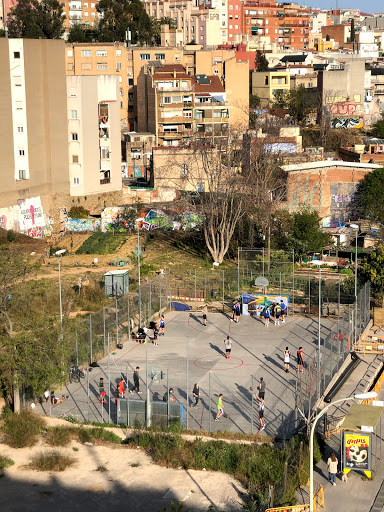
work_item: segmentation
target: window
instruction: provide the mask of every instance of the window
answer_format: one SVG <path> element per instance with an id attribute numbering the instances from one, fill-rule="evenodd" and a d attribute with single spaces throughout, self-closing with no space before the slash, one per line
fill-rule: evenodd
<path id="1" fill-rule="evenodd" d="M 19 149 L 18 153 L 19 151 L 19 156 L 25 156 L 25 150 L 23 149 Z"/>
<path id="2" fill-rule="evenodd" d="M 79 185 L 79 178 L 77 177 L 73 177 L 73 186 L 75 186 Z"/>
<path id="3" fill-rule="evenodd" d="M 74 141 L 78 141 L 78 134 L 76 133 L 72 133 L 71 136 L 71 140 Z"/>
<path id="4" fill-rule="evenodd" d="M 77 163 L 79 162 L 79 158 L 78 155 L 72 155 L 72 163 Z"/>
<path id="5" fill-rule="evenodd" d="M 233 27 L 231 23 L 229 26 L 229 29 L 232 29 Z"/>
<path id="6" fill-rule="evenodd" d="M 116 56 L 121 56 L 122 54 L 122 53 L 121 49 L 117 49 L 116 52 Z"/>
<path id="7" fill-rule="evenodd" d="M 92 12 L 91 15 L 93 17 L 95 17 L 95 12 Z"/>
<path id="8" fill-rule="evenodd" d="M 26 171 L 24 170 L 19 170 L 19 180 L 23 180 L 27 179 L 26 175 Z"/>
<path id="9" fill-rule="evenodd" d="M 97 70 L 107 70 L 108 68 L 108 67 L 107 63 L 98 63 L 97 66 Z"/>
<path id="10" fill-rule="evenodd" d="M 133 106 L 128 106 L 128 112 L 132 113 L 134 111 Z"/>
<path id="11" fill-rule="evenodd" d="M 72 63 L 67 63 L 67 70 L 70 71 L 74 70 L 74 64 Z"/>
<path id="12" fill-rule="evenodd" d="M 86 10 L 84 13 L 85 18 L 86 17 L 90 16 L 89 15 L 89 14 Z"/>
<path id="13" fill-rule="evenodd" d="M 119 77 L 119 82 L 122 83 L 123 81 L 123 79 L 121 75 Z"/>
<path id="14" fill-rule="evenodd" d="M 117 62 L 116 65 L 116 72 L 117 72 L 121 71 L 122 67 L 122 63 L 121 62 Z"/>
<path id="15" fill-rule="evenodd" d="M 105 117 L 107 118 L 109 114 L 108 104 L 104 103 L 100 103 L 99 106 L 99 116 L 101 117 Z"/>
<path id="16" fill-rule="evenodd" d="M 92 64 L 90 63 L 82 63 L 81 66 L 82 70 L 92 70 Z"/>
<path id="17" fill-rule="evenodd" d="M 201 183 L 197 183 L 196 188 L 197 188 L 197 192 L 205 192 L 205 183 L 203 182 Z"/>
<path id="18" fill-rule="evenodd" d="M 70 97 L 75 97 L 77 96 L 76 91 L 76 89 L 74 88 L 70 88 Z"/>
<path id="19" fill-rule="evenodd" d="M 70 119 L 77 119 L 77 110 L 70 110 Z"/>
<path id="20" fill-rule="evenodd" d="M 188 175 L 188 165 L 186 164 L 182 164 L 181 167 L 181 172 L 180 174 L 181 178 L 189 176 Z"/>
<path id="21" fill-rule="evenodd" d="M 268 85 L 269 79 L 268 81 L 268 76 L 265 76 L 265 85 Z"/>
<path id="22" fill-rule="evenodd" d="M 165 60 L 165 54 L 161 53 L 159 54 L 155 54 L 155 59 L 158 60 Z"/>
<path id="23" fill-rule="evenodd" d="M 109 157 L 109 149 L 110 148 L 101 146 L 100 151 L 100 155 L 102 159 L 108 159 Z"/>
<path id="24" fill-rule="evenodd" d="M 21 86 L 22 84 L 21 80 L 21 76 L 16 76 L 12 77 L 14 78 L 14 85 L 17 86 Z"/>
<path id="25" fill-rule="evenodd" d="M 107 55 L 107 50 L 96 50 L 96 56 L 99 57 L 106 57 Z"/>
<path id="26" fill-rule="evenodd" d="M 235 29 L 238 29 L 238 25 L 235 25 Z"/>
<path id="27" fill-rule="evenodd" d="M 23 126 L 18 126 L 17 129 L 18 134 L 19 133 L 23 133 Z"/>
<path id="28" fill-rule="evenodd" d="M 123 88 L 120 88 L 120 96 L 123 96 L 124 94 Z"/>
<path id="29" fill-rule="evenodd" d="M 88 4 L 86 1 L 84 4 L 84 7 L 88 8 Z"/>
<path id="30" fill-rule="evenodd" d="M 95 3 L 91 3 L 91 8 L 95 8 Z"/>
<path id="31" fill-rule="evenodd" d="M 15 52 L 14 51 L 13 56 L 15 59 L 19 59 L 20 57 L 20 52 Z"/>
<path id="32" fill-rule="evenodd" d="M 120 101 L 120 108 L 123 108 L 123 103 L 124 102 Z"/>
<path id="33" fill-rule="evenodd" d="M 313 86 L 313 84 L 312 83 L 308 83 L 308 88 L 312 88 Z"/>
<path id="34" fill-rule="evenodd" d="M 230 5 L 229 8 L 231 10 L 233 10 L 233 5 Z"/>
<path id="35" fill-rule="evenodd" d="M 233 16 L 231 15 L 229 15 L 229 19 L 233 19 Z"/>
<path id="36" fill-rule="evenodd" d="M 214 74 L 216 75 L 220 74 L 219 73 L 218 69 L 214 69 Z"/>
<path id="37" fill-rule="evenodd" d="M 81 57 L 91 57 L 92 55 L 92 51 L 90 50 L 81 50 Z"/>
<path id="38" fill-rule="evenodd" d="M 203 25 L 202 27 L 201 25 L 200 30 L 203 31 L 204 29 Z"/>
<path id="39" fill-rule="evenodd" d="M 16 101 L 16 110 L 23 110 L 23 105 L 22 101 Z"/>
<path id="40" fill-rule="evenodd" d="M 235 5 L 235 10 L 238 10 L 238 5 Z"/>
<path id="41" fill-rule="evenodd" d="M 133 78 L 128 78 L 128 84 L 129 86 L 133 86 L 134 85 L 134 81 Z"/>
<path id="42" fill-rule="evenodd" d="M 134 95 L 133 93 L 129 93 L 128 95 L 128 99 L 129 101 L 133 101 L 134 99 Z"/>
<path id="43" fill-rule="evenodd" d="M 150 60 L 150 54 L 140 54 L 140 60 Z"/>

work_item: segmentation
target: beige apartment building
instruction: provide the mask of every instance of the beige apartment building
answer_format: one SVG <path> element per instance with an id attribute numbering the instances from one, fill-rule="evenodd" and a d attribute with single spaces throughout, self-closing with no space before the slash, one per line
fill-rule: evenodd
<path id="1" fill-rule="evenodd" d="M 119 100 L 119 85 L 117 76 L 103 75 L 99 76 L 67 76 L 67 95 L 69 154 L 70 193 L 74 196 L 84 196 L 90 194 L 120 190 L 122 186 L 121 161 L 120 111 Z"/>
<path id="2" fill-rule="evenodd" d="M 96 26 L 99 18 L 99 14 L 97 11 L 97 6 L 98 0 L 89 1 L 77 0 L 63 0 L 61 3 L 64 12 L 66 16 L 65 21 L 65 27 L 67 31 L 75 24 L 80 24 L 85 26 L 91 28 Z"/>
<path id="3" fill-rule="evenodd" d="M 232 94 L 231 98 L 239 99 L 239 92 L 242 88 L 241 81 L 238 88 L 229 80 L 225 79 L 221 80 L 218 76 L 202 74 L 192 75 L 188 74 L 185 67 L 180 64 L 175 64 L 150 68 L 140 73 L 138 81 L 138 123 L 139 131 L 149 131 L 156 134 L 156 146 L 185 146 L 199 134 L 222 136 L 227 134 L 230 122 L 236 129 L 240 120 L 244 119 L 243 129 L 247 124 L 247 117 L 248 103 L 241 106 L 246 108 L 245 113 L 239 105 L 232 104 L 228 101 L 226 87 L 230 88 Z M 230 120 L 233 113 L 234 121 Z"/>
<path id="4" fill-rule="evenodd" d="M 287 92 L 290 88 L 290 71 L 276 71 L 258 72 L 254 71 L 251 76 L 252 82 L 252 94 L 260 97 L 260 101 L 261 107 L 269 107 L 273 101 L 276 93 L 280 91 Z"/>
<path id="5" fill-rule="evenodd" d="M 149 66 L 167 64 L 182 64 L 189 75 L 200 74 L 215 75 L 221 77 L 226 73 L 228 81 L 234 80 L 240 84 L 241 79 L 248 83 L 248 72 L 247 63 L 235 63 L 235 50 L 201 50 L 201 45 L 194 45 L 183 48 L 175 47 L 128 47 L 123 43 L 67 43 L 66 48 L 66 63 L 67 75 L 117 75 L 119 82 L 120 106 L 120 119 L 128 131 L 138 130 L 137 109 L 137 79 L 142 69 L 146 70 Z M 238 92 L 233 88 L 233 95 L 249 96 L 242 83 Z M 225 65 L 230 59 L 234 60 L 231 64 Z M 233 77 L 232 72 L 236 73 Z"/>
<path id="6" fill-rule="evenodd" d="M 1 226 L 8 229 L 16 229 L 25 232 L 35 226 L 42 228 L 45 222 L 44 215 L 48 216 L 51 199 L 54 194 L 69 194 L 68 160 L 67 101 L 65 71 L 64 42 L 60 40 L 38 40 L 1 38 L 0 43 L 0 113 L 2 121 L 0 142 L 1 152 L 0 169 L 1 183 L 0 208 L 14 208 L 13 211 L 0 210 Z M 20 204 L 26 205 L 27 214 L 23 209 L 17 210 Z"/>

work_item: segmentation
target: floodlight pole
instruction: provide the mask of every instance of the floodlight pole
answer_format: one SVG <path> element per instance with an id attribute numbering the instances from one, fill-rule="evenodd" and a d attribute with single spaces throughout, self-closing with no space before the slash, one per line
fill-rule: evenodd
<path id="1" fill-rule="evenodd" d="M 318 344 L 317 365 L 317 371 L 318 393 L 318 398 L 320 399 L 321 394 L 320 375 L 321 377 L 320 367 L 321 357 L 320 353 L 321 347 L 321 267 L 319 264 L 319 305 L 318 326 Z"/>

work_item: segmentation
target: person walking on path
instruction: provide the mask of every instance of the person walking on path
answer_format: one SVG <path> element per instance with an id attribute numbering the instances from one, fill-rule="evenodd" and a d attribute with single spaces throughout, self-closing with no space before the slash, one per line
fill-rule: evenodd
<path id="1" fill-rule="evenodd" d="M 264 401 L 261 401 L 259 398 L 258 400 L 258 411 L 260 424 L 259 431 L 261 431 L 265 429 L 264 414 Z"/>
<path id="2" fill-rule="evenodd" d="M 288 348 L 287 346 L 284 352 L 284 360 L 285 372 L 287 373 L 289 372 L 290 358 L 291 354 Z"/>
<path id="3" fill-rule="evenodd" d="M 301 345 L 297 351 L 297 371 L 301 373 L 305 372 L 304 371 L 304 368 L 303 353 Z"/>
<path id="4" fill-rule="evenodd" d="M 215 421 L 219 421 L 220 417 L 223 415 L 224 411 L 223 402 L 222 404 L 223 395 L 224 394 L 220 393 L 218 398 L 217 405 L 217 414 L 215 420 Z"/>
<path id="5" fill-rule="evenodd" d="M 207 318 L 208 308 L 206 303 L 203 308 L 203 325 L 206 326 L 207 324 Z"/>
<path id="6" fill-rule="evenodd" d="M 100 399 L 100 403 L 105 403 L 105 390 L 103 378 L 100 378 L 99 385 L 99 391 Z"/>
<path id="7" fill-rule="evenodd" d="M 231 351 L 232 341 L 228 335 L 226 339 L 224 341 L 226 352 L 226 359 L 229 359 L 231 354 Z"/>
<path id="8" fill-rule="evenodd" d="M 193 407 L 197 406 L 197 405 L 199 401 L 199 396 L 200 392 L 199 385 L 198 383 L 195 383 L 192 394 L 195 401 L 196 402 L 191 405 Z"/>
<path id="9" fill-rule="evenodd" d="M 267 305 L 264 311 L 265 325 L 267 327 L 269 327 L 270 314 L 270 310 L 268 306 Z"/>
<path id="10" fill-rule="evenodd" d="M 164 316 L 165 315 L 161 315 L 159 323 L 159 336 L 163 335 L 164 336 L 165 321 Z"/>
<path id="11" fill-rule="evenodd" d="M 333 483 L 331 484 L 336 487 L 336 476 L 338 465 L 338 460 L 335 455 L 333 451 L 327 461 L 327 466 L 329 474 L 328 480 Z"/>
<path id="12" fill-rule="evenodd" d="M 131 393 L 136 390 L 138 394 L 141 394 L 141 392 L 139 388 L 140 384 L 139 379 L 139 372 L 140 368 L 137 366 L 133 374 L 134 387 L 133 388 L 130 392 Z"/>
<path id="13" fill-rule="evenodd" d="M 235 322 L 238 323 L 239 321 L 241 310 L 240 312 L 241 308 L 239 301 L 237 301 L 235 307 L 236 308 L 235 311 L 235 315 L 236 317 Z"/>

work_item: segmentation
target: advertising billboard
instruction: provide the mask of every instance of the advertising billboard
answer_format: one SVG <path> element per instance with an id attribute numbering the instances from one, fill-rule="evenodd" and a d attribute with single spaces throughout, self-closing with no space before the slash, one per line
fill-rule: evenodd
<path id="1" fill-rule="evenodd" d="M 345 470 L 359 470 L 367 472 L 371 472 L 371 434 L 367 433 L 355 433 L 344 431 L 343 434 L 343 461 Z"/>

